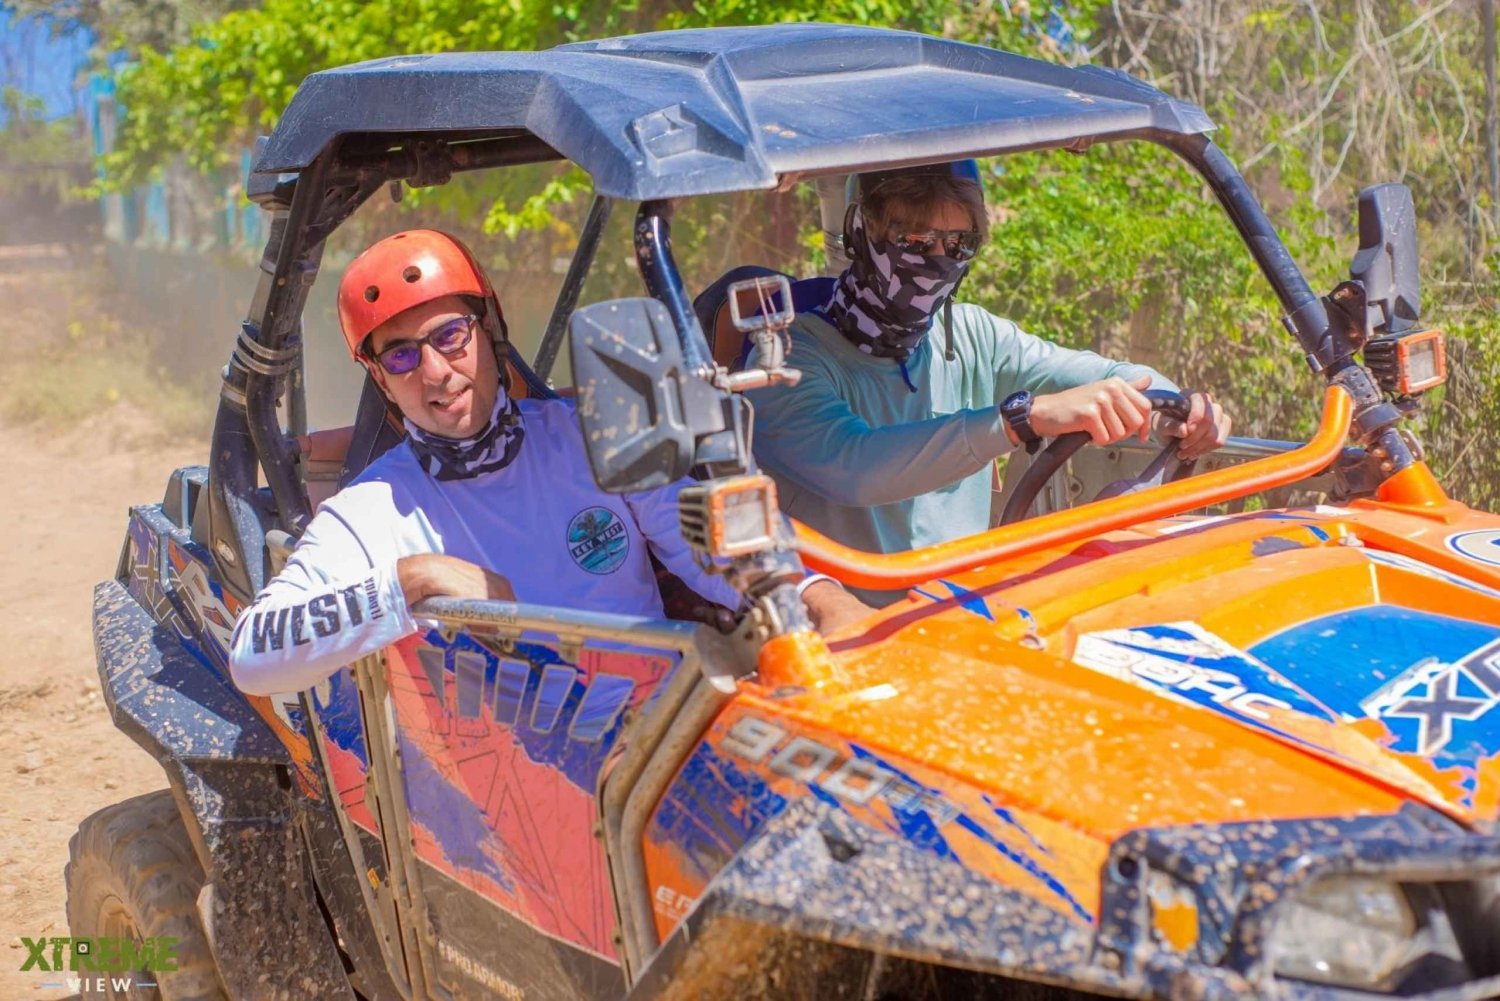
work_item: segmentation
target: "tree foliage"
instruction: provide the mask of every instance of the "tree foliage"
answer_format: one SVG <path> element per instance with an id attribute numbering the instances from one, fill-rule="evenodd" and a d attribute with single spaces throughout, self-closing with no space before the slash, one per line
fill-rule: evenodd
<path id="1" fill-rule="evenodd" d="M 1229 147 L 1277 221 L 1288 223 L 1289 244 L 1316 288 L 1325 290 L 1344 275 L 1357 242 L 1353 228 L 1356 191 L 1366 184 L 1395 180 L 1411 186 L 1417 203 L 1423 268 L 1424 319 L 1447 330 L 1455 358 L 1461 359 L 1445 392 L 1434 395 L 1421 431 L 1446 484 L 1474 504 L 1500 508 L 1500 325 L 1497 321 L 1496 193 L 1485 189 L 1483 30 L 1472 4 L 1454 0 L 1344 0 L 1336 4 L 1312 4 L 1294 0 L 1199 0 L 1191 4 L 1117 0 L 1099 21 L 1097 56 L 1200 104 L 1231 129 Z M 1237 392 L 1256 392 L 1245 368 L 1232 354 L 1220 359 Z"/>
<path id="2" fill-rule="evenodd" d="M 108 49 L 128 54 L 144 49 L 162 50 L 189 42 L 193 28 L 230 10 L 248 6 L 251 0 L 9 0 L 9 4 L 19 15 L 39 17 L 49 22 L 58 30 L 86 29 Z"/>
<path id="3" fill-rule="evenodd" d="M 1421 217 L 1428 318 L 1450 330 L 1460 370 L 1424 426 L 1440 472 L 1475 504 L 1500 505 L 1500 334 L 1496 330 L 1491 193 L 1482 189 L 1480 30 L 1468 6 L 1455 0 L 1348 0 L 1332 5 L 1289 0 L 967 0 L 825 0 L 419 0 L 374 5 L 350 0 L 266 0 L 205 22 L 171 46 L 145 47 L 117 81 L 125 117 L 106 166 L 110 183 L 127 187 L 179 156 L 205 173 L 227 172 L 255 133 L 268 131 L 304 76 L 321 68 L 403 52 L 538 48 L 576 39 L 652 29 L 813 19 L 902 26 L 1070 63 L 1089 60 L 1116 65 L 1206 108 L 1223 127 L 1217 139 L 1241 165 L 1315 289 L 1327 290 L 1345 274 L 1355 246 L 1352 210 L 1359 185 L 1392 178 L 1413 184 Z M 1321 396 L 1279 320 L 1279 308 L 1228 220 L 1198 179 L 1164 150 L 1138 144 L 1011 156 L 987 165 L 993 237 L 964 286 L 964 294 L 1055 340 L 1150 361 L 1185 384 L 1207 388 L 1228 401 L 1243 432 L 1284 438 L 1309 431 Z M 520 269 L 568 253 L 588 185 L 581 172 L 547 164 L 468 179 L 409 197 L 406 206 L 476 238 L 495 233 L 492 257 Z M 678 223 L 690 282 L 747 259 L 805 269 L 816 263 L 815 215 L 809 198 L 746 194 L 688 207 Z M 600 275 L 623 279 L 629 266 L 606 256 Z"/>
<path id="4" fill-rule="evenodd" d="M 0 196 L 20 203 L 36 201 L 55 206 L 61 204 L 74 189 L 87 180 L 88 153 L 74 123 L 67 119 L 48 119 L 43 100 L 11 86 L 0 88 L 0 159 Z"/>

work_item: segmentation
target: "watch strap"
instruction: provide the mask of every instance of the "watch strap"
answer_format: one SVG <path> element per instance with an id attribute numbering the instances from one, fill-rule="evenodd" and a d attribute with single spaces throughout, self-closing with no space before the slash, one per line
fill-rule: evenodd
<path id="1" fill-rule="evenodd" d="M 1002 416 L 1028 453 L 1034 455 L 1042 445 L 1043 439 L 1036 433 L 1031 424 L 1030 417 L 1033 398 L 1029 392 L 1021 391 L 1006 398 L 1001 407 Z"/>

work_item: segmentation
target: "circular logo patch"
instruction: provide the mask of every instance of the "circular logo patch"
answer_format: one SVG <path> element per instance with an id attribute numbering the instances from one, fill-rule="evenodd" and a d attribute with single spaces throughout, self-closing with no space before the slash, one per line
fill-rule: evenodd
<path id="1" fill-rule="evenodd" d="M 570 522 L 567 531 L 569 553 L 576 564 L 588 572 L 601 575 L 611 573 L 620 567 L 628 554 L 630 541 L 626 526 L 618 516 L 608 508 L 597 506 L 580 511 Z"/>
<path id="2" fill-rule="evenodd" d="M 1500 528 L 1489 530 L 1477 530 L 1459 533 L 1451 536 L 1446 540 L 1447 545 L 1456 552 L 1474 561 L 1493 566 L 1500 566 Z"/>

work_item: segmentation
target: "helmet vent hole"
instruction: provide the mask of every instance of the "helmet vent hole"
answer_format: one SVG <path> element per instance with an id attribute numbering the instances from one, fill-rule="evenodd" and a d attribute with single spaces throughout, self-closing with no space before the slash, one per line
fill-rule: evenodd
<path id="1" fill-rule="evenodd" d="M 409 266 L 403 272 L 403 277 L 406 282 L 411 283 L 415 283 L 421 278 L 422 274 L 420 268 L 413 266 Z"/>
<path id="2" fill-rule="evenodd" d="M 371 285 L 366 288 L 363 293 L 365 301 L 373 303 L 379 298 L 380 291 L 377 286 Z"/>

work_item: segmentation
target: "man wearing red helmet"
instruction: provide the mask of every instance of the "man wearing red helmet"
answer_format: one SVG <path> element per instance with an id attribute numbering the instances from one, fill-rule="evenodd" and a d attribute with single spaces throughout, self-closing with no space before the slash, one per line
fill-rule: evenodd
<path id="1" fill-rule="evenodd" d="M 1040 438 L 1086 430 L 1099 445 L 1151 432 L 1152 408 L 1143 390 L 1175 387 L 1152 369 L 1060 347 L 972 304 L 954 305 L 954 296 L 984 236 L 987 218 L 975 160 L 856 175 L 843 235 L 850 266 L 824 290 L 810 287 L 801 293 L 821 304 L 799 314 L 792 327 L 792 362 L 804 375 L 797 387 L 756 390 L 755 455 L 776 481 L 783 510 L 844 544 L 869 551 L 902 552 L 983 531 L 989 526 L 993 461 L 1020 446 L 1035 447 Z M 1191 417 L 1180 430 L 1179 455 L 1192 459 L 1225 443 L 1230 419 L 1206 394 L 1193 393 Z M 866 595 L 880 605 L 901 595 Z"/>
<path id="2" fill-rule="evenodd" d="M 499 599 L 659 618 L 664 612 L 647 548 L 702 597 L 735 609 L 741 595 L 697 564 L 679 532 L 675 486 L 633 494 L 605 494 L 594 484 L 572 401 L 514 399 L 495 348 L 507 335 L 498 299 L 470 252 L 453 236 L 416 229 L 377 242 L 351 264 L 340 283 L 339 318 L 349 350 L 403 417 L 408 436 L 319 509 L 282 572 L 265 587 L 238 622 L 232 639 L 230 666 L 235 681 L 244 691 L 263 694 L 297 691 L 315 684 L 341 666 L 417 631 L 410 606 L 431 596 Z M 866 610 L 834 583 L 819 579 L 804 592 L 810 613 L 821 626 Z"/>

